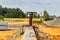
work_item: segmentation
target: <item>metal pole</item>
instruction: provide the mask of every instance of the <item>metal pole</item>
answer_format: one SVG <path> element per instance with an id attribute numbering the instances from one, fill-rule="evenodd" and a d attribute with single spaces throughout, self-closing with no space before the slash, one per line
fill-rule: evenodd
<path id="1" fill-rule="evenodd" d="M 33 12 L 30 13 L 29 25 L 32 26 L 32 22 Z"/>

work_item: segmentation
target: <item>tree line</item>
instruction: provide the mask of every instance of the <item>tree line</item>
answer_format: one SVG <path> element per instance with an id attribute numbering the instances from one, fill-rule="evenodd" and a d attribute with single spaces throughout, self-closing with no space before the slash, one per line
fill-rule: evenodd
<path id="1" fill-rule="evenodd" d="M 28 17 L 27 13 L 24 13 L 21 9 L 17 8 L 6 8 L 8 7 L 2 8 L 4 7 L 0 6 L 0 15 L 4 16 L 6 18 L 28 18 Z M 33 18 L 39 18 L 40 16 L 38 13 L 37 15 L 35 14 L 34 13 Z"/>
<path id="2" fill-rule="evenodd" d="M 0 15 L 4 16 L 6 18 L 24 18 L 25 16 L 24 12 L 22 10 L 18 8 L 6 8 L 8 7 L 2 8 L 2 6 L 0 6 Z"/>
<path id="3" fill-rule="evenodd" d="M 17 8 L 6 8 L 8 7 L 3 8 L 0 4 L 0 16 L 6 18 L 28 18 L 28 16 L 29 18 L 28 13 L 24 13 L 21 9 Z M 50 16 L 46 10 L 44 10 L 44 12 L 42 13 L 44 13 L 42 17 L 46 20 L 50 20 L 51 19 Z M 33 18 L 40 18 L 41 16 L 41 15 L 37 13 L 38 14 L 33 14 Z"/>

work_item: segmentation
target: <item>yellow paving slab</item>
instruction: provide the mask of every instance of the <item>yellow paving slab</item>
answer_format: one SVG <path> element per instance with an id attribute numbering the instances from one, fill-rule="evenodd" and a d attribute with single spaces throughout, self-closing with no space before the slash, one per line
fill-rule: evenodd
<path id="1" fill-rule="evenodd" d="M 0 31 L 0 40 L 7 38 L 9 38 L 13 36 L 18 30 L 19 29 L 13 29 L 9 31 Z"/>

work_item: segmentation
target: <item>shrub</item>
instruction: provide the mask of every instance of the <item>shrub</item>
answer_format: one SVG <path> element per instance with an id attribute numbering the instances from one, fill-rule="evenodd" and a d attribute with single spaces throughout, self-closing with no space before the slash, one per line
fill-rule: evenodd
<path id="1" fill-rule="evenodd" d="M 33 21 L 33 23 L 43 23 L 43 20 L 41 18 L 40 21 Z"/>
<path id="2" fill-rule="evenodd" d="M 0 15 L 0 21 L 4 21 L 4 16 Z"/>
<path id="3" fill-rule="evenodd" d="M 42 19 L 40 19 L 39 23 L 43 23 Z"/>

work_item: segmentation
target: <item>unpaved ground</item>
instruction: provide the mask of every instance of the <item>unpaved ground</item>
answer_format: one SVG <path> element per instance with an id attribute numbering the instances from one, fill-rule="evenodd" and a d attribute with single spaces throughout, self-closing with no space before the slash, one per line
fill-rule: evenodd
<path id="1" fill-rule="evenodd" d="M 60 40 L 60 28 L 58 27 L 48 26 L 40 24 L 38 24 L 36 25 L 40 28 L 38 29 L 43 32 L 53 40 Z"/>

